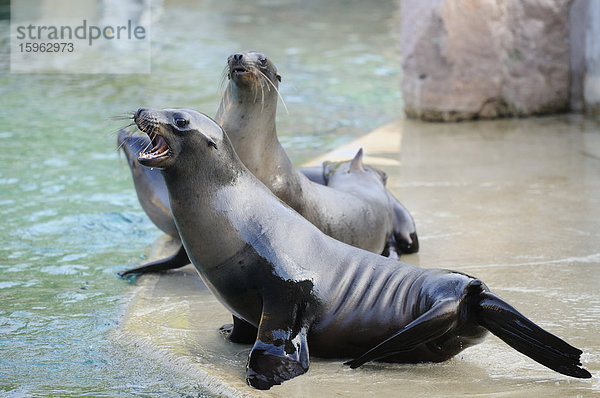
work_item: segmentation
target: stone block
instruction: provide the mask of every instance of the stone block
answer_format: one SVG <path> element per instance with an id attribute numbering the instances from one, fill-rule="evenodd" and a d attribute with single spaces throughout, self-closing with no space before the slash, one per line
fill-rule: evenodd
<path id="1" fill-rule="evenodd" d="M 402 53 L 403 79 L 402 88 L 407 116 L 429 120 L 454 121 L 468 119 L 534 115 L 567 111 L 569 107 L 569 0 L 502 0 L 403 0 L 401 8 L 402 20 Z"/>

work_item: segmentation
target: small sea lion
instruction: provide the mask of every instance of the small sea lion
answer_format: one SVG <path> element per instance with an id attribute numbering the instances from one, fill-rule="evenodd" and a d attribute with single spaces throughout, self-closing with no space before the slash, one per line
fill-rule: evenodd
<path id="1" fill-rule="evenodd" d="M 337 162 L 327 161 L 323 163 L 323 173 L 329 187 L 357 198 L 347 206 L 354 205 L 358 207 L 354 213 L 357 221 L 365 225 L 365 231 L 376 231 L 378 227 L 390 232 L 388 238 L 394 239 L 390 236 L 393 226 L 393 204 L 386 192 L 385 185 L 387 178 L 386 173 L 374 167 L 363 164 L 363 151 L 361 147 L 352 160 Z M 386 247 L 388 251 L 391 244 Z M 369 227 L 369 223 L 374 224 Z M 389 254 L 384 251 L 386 256 Z"/>

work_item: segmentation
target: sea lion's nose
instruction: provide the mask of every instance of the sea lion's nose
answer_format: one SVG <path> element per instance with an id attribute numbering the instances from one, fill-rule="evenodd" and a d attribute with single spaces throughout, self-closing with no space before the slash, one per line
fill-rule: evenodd
<path id="1" fill-rule="evenodd" d="M 134 120 L 135 119 L 139 118 L 140 114 L 146 110 L 146 108 L 139 108 L 136 112 L 134 116 Z"/>
<path id="2" fill-rule="evenodd" d="M 243 54 L 237 53 L 239 54 L 234 54 L 233 56 L 233 60 L 236 62 L 241 62 L 243 58 Z"/>

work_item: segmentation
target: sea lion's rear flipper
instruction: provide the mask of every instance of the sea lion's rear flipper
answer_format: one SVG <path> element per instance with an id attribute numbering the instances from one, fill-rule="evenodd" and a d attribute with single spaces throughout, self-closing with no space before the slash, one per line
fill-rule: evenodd
<path id="1" fill-rule="evenodd" d="M 226 324 L 220 327 L 220 331 L 224 336 L 228 338 L 231 342 L 241 344 L 253 344 L 256 340 L 258 331 L 257 328 L 246 321 L 237 317 L 233 314 L 233 324 Z"/>
<path id="2" fill-rule="evenodd" d="M 560 373 L 577 378 L 590 378 L 591 374 L 581 366 L 580 356 L 582 351 L 570 345 L 561 339 L 544 330 L 528 319 L 499 297 L 489 292 L 484 292 L 479 303 L 478 323 L 512 347 L 541 364 Z"/>
<path id="3" fill-rule="evenodd" d="M 285 381 L 305 373 L 309 367 L 309 356 L 307 340 L 307 329 L 298 318 L 298 308 L 288 307 L 277 305 L 273 308 L 268 308 L 268 303 L 265 303 L 258 331 L 257 339 L 250 353 L 247 364 L 246 380 L 249 385 L 257 389 L 266 390 Z"/>
<path id="4" fill-rule="evenodd" d="M 182 244 L 175 254 L 168 257 L 147 263 L 135 268 L 130 269 L 116 273 L 118 276 L 124 278 L 134 274 L 140 274 L 154 272 L 159 272 L 182 267 L 190 263 L 190 260 Z"/>
<path id="5" fill-rule="evenodd" d="M 425 344 L 442 336 L 456 325 L 457 319 L 456 315 L 460 301 L 456 300 L 445 300 L 438 303 L 428 311 L 407 325 L 400 331 L 356 359 L 345 363 L 352 368 L 356 368 L 370 361 L 380 359 L 400 353 L 410 351 L 423 344 Z"/>
<path id="6" fill-rule="evenodd" d="M 389 200 L 392 205 L 393 215 L 393 236 L 392 243 L 399 254 L 403 253 L 407 254 L 419 252 L 419 243 L 414 220 L 409 212 L 389 190 L 387 192 Z"/>

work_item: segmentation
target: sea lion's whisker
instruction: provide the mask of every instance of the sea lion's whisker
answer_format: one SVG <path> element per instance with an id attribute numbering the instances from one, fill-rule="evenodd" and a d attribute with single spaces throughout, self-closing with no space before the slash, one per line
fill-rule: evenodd
<path id="1" fill-rule="evenodd" d="M 126 138 L 133 136 L 133 131 L 129 130 L 129 126 L 130 127 L 136 123 L 131 123 L 127 125 L 116 130 L 110 133 L 112 134 L 116 134 L 123 130 L 127 131 L 127 135 Z M 122 148 L 125 143 L 125 140 L 118 145 L 116 149 L 117 151 Z"/>
<path id="2" fill-rule="evenodd" d="M 117 121 L 124 120 L 130 120 L 133 118 L 133 114 L 129 112 L 125 113 L 127 114 L 120 115 L 116 115 L 109 117 L 109 120 Z"/>
<path id="3" fill-rule="evenodd" d="M 118 151 L 124 147 L 126 143 L 125 140 L 123 141 L 117 146 L 116 151 Z"/>
<path id="4" fill-rule="evenodd" d="M 255 85 L 260 83 L 261 95 L 261 114 L 264 109 L 265 97 L 265 93 L 264 89 L 265 85 L 264 80 L 266 79 L 266 75 L 262 72 L 260 70 L 256 65 L 256 63 L 252 62 L 249 63 L 251 69 L 249 70 L 256 76 L 256 80 Z M 254 102 L 256 102 L 256 92 L 255 95 Z M 270 92 L 270 88 L 267 84 L 267 87 Z"/>
<path id="5" fill-rule="evenodd" d="M 122 141 L 116 148 L 116 150 L 118 153 L 120 149 L 124 147 L 125 143 L 125 141 Z"/>
<path id="6" fill-rule="evenodd" d="M 135 137 L 135 142 L 136 144 L 140 142 L 143 142 L 146 137 L 145 133 L 144 135 L 133 135 L 130 137 Z"/>
<path id="7" fill-rule="evenodd" d="M 256 72 L 258 71 L 256 67 L 251 63 L 249 63 L 246 67 L 247 71 L 253 75 L 258 76 Z M 254 94 L 253 102 L 256 102 L 258 93 L 257 87 L 260 82 L 259 79 L 255 79 L 254 82 L 253 86 Z"/>
<path id="8" fill-rule="evenodd" d="M 220 80 L 218 88 L 218 94 L 220 94 L 222 93 L 225 86 L 225 81 L 226 77 L 229 81 L 230 77 L 230 72 L 229 65 L 226 65 L 221 74 Z"/>
<path id="9" fill-rule="evenodd" d="M 256 79 L 259 81 L 261 90 L 261 114 L 264 109 L 265 98 L 264 85 L 263 79 L 261 74 L 258 75 L 259 79 Z"/>
<path id="10" fill-rule="evenodd" d="M 122 126 L 124 127 L 119 127 L 115 129 L 112 129 L 104 133 L 104 136 L 109 137 L 113 136 L 122 130 L 123 130 L 130 126 Z"/>
<path id="11" fill-rule="evenodd" d="M 150 138 L 150 140 L 148 144 L 141 150 L 141 153 L 145 153 L 148 149 L 152 147 L 152 142 L 153 136 L 151 135 L 156 135 L 155 130 L 156 132 L 156 126 L 153 122 L 146 119 L 143 119 L 137 123 L 141 131 L 150 130 L 146 132 Z"/>
<path id="12" fill-rule="evenodd" d="M 150 132 L 148 135 L 150 139 L 150 140 L 146 146 L 144 148 L 142 152 L 145 152 L 150 149 L 151 150 L 153 146 L 153 141 L 156 137 L 156 135 L 154 132 Z"/>
<path id="13" fill-rule="evenodd" d="M 273 87 L 281 101 L 287 113 L 289 114 L 289 112 L 284 100 L 280 93 L 278 89 L 275 85 L 262 71 L 258 70 L 259 73 L 262 74 L 269 84 Z"/>
<path id="14" fill-rule="evenodd" d="M 133 140 L 133 144 L 136 145 L 140 142 L 143 142 L 146 134 L 138 132 L 140 130 L 133 130 L 129 128 L 134 126 L 136 122 L 133 122 L 116 130 L 114 133 L 119 133 L 124 130 L 126 133 L 123 140 L 117 145 L 116 150 L 118 151 L 124 147 L 127 143 L 126 140 Z"/>
<path id="15" fill-rule="evenodd" d="M 254 96 L 252 103 L 256 102 L 257 99 L 258 89 L 257 90 L 258 83 L 256 80 L 253 86 Z"/>
<path id="16" fill-rule="evenodd" d="M 129 132 L 130 132 L 129 128 L 134 124 L 133 122 L 124 126 L 116 128 L 117 129 L 112 129 L 106 133 L 107 138 L 108 137 L 113 136 L 117 134 L 122 130 L 126 130 Z"/>
<path id="17" fill-rule="evenodd" d="M 147 122 L 145 120 L 141 120 L 136 123 L 139 130 L 143 132 L 146 128 L 147 126 Z"/>
<path id="18" fill-rule="evenodd" d="M 229 90 L 226 89 L 224 92 L 223 96 L 219 104 L 219 109 L 221 109 L 223 108 L 225 104 L 229 102 Z"/>
<path id="19" fill-rule="evenodd" d="M 152 137 L 150 141 L 140 152 L 141 153 L 146 153 L 148 149 L 152 147 Z"/>
<path id="20" fill-rule="evenodd" d="M 144 119 L 142 119 L 139 123 L 140 130 L 144 131 L 142 132 L 154 133 L 157 128 L 157 127 L 154 120 Z M 148 130 L 150 131 L 145 131 Z"/>

